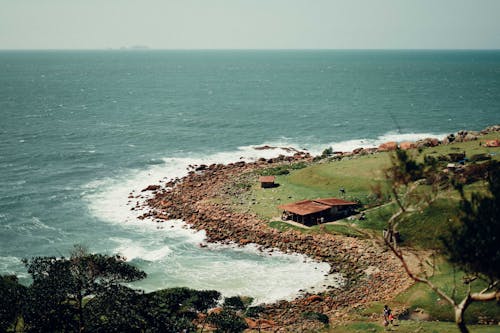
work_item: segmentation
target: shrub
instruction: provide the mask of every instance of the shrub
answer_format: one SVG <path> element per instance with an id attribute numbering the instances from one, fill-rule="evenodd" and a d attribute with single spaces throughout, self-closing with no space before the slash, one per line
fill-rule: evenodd
<path id="1" fill-rule="evenodd" d="M 322 313 L 314 312 L 304 312 L 302 315 L 303 318 L 313 320 L 317 320 L 321 322 L 326 325 L 329 324 L 329 320 L 328 316 Z"/>

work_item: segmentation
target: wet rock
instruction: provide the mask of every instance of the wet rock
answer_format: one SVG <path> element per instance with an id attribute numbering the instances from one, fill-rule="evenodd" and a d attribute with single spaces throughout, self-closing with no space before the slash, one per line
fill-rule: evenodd
<path id="1" fill-rule="evenodd" d="M 203 164 L 200 165 L 195 168 L 195 171 L 202 171 L 207 169 L 208 167 L 207 165 Z"/>
<path id="2" fill-rule="evenodd" d="M 150 185 L 148 186 L 141 191 L 141 192 L 150 191 L 154 191 L 160 189 L 161 186 L 159 185 Z"/>

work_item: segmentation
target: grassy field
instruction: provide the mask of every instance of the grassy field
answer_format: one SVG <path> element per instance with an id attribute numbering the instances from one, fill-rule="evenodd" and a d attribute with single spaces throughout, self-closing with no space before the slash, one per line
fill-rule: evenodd
<path id="1" fill-rule="evenodd" d="M 305 168 L 290 170 L 289 174 L 276 176 L 277 187 L 268 189 L 261 189 L 257 181 L 258 175 L 254 175 L 253 181 L 248 184 L 251 190 L 235 200 L 235 207 L 240 210 L 249 210 L 256 213 L 263 218 L 270 220 L 280 215 L 281 211 L 276 206 L 306 199 L 313 199 L 323 197 L 340 197 L 339 188 L 344 188 L 346 192 L 345 199 L 356 201 L 366 204 L 373 201 L 373 187 L 379 185 L 384 187 L 383 170 L 390 165 L 390 153 L 379 153 L 377 154 L 351 157 L 340 160 L 324 161 Z M 410 152 L 419 160 L 423 160 L 425 155 L 436 157 L 445 156 L 450 153 L 462 152 L 466 151 L 469 158 L 478 154 L 489 154 L 493 159 L 500 160 L 500 148 L 489 148 L 478 145 L 485 140 L 500 138 L 500 133 L 491 133 L 480 140 L 426 148 L 419 151 L 414 149 Z M 382 219 L 375 217 L 374 222 L 370 219 L 362 224 L 366 227 L 380 229 Z M 383 216 L 390 215 L 390 211 L 384 211 Z"/>
<path id="2" fill-rule="evenodd" d="M 329 233 L 362 238 L 368 235 L 381 235 L 381 230 L 385 228 L 388 219 L 397 208 L 394 203 L 386 202 L 379 206 L 373 207 L 374 200 L 372 193 L 373 187 L 379 185 L 384 189 L 383 169 L 390 165 L 390 153 L 379 153 L 371 155 L 351 157 L 340 160 L 322 161 L 300 169 L 290 169 L 289 174 L 276 176 L 278 187 L 267 189 L 260 188 L 257 182 L 258 175 L 254 175 L 254 181 L 249 183 L 249 191 L 234 199 L 236 209 L 253 212 L 269 221 L 270 226 L 279 230 L 293 229 L 305 233 Z M 439 194 L 438 199 L 429 206 L 411 211 L 404 215 L 400 223 L 399 230 L 402 236 L 404 245 L 416 248 L 438 248 L 441 244 L 439 237 L 449 231 L 449 222 L 456 214 L 459 198 L 458 191 L 448 190 Z M 365 212 L 367 218 L 363 220 L 340 220 L 334 223 L 306 228 L 280 221 L 281 212 L 276 206 L 305 199 L 313 199 L 323 197 L 340 197 L 339 190 L 342 186 L 346 191 L 345 199 L 367 204 Z M 416 284 L 393 300 L 390 306 L 412 310 L 420 309 L 425 313 L 427 318 L 435 321 L 423 322 L 411 320 L 400 321 L 398 326 L 390 327 L 391 331 L 408 332 L 457 332 L 456 324 L 448 322 L 453 320 L 451 308 L 425 285 Z M 452 153 L 466 152 L 467 159 L 479 154 L 486 154 L 496 160 L 500 160 L 500 148 L 488 148 L 479 144 L 487 139 L 500 139 L 500 133 L 492 133 L 478 141 L 459 143 L 411 151 L 417 160 L 423 161 L 425 155 L 439 158 Z M 387 330 L 380 324 L 372 322 L 372 315 L 381 313 L 383 304 L 374 303 L 367 308 L 351 315 L 353 323 L 343 326 L 331 327 L 327 332 L 382 332 Z M 453 267 L 443 260 L 438 260 L 432 281 L 452 295 L 455 285 L 457 298 L 465 292 L 462 282 L 463 273 L 454 271 Z M 472 304 L 466 314 L 466 321 L 474 323 L 483 316 L 500 320 L 500 307 L 492 303 Z M 471 332 L 500 332 L 500 326 L 471 326 Z M 484 183 L 478 182 L 467 186 L 467 192 L 484 190 Z"/>
<path id="3" fill-rule="evenodd" d="M 262 190 L 256 180 L 259 176 L 255 175 L 255 181 L 251 186 L 251 190 L 239 198 L 235 198 L 237 209 L 249 209 L 263 218 L 270 220 L 281 215 L 281 211 L 276 206 L 306 199 L 313 199 L 323 197 L 339 197 L 339 190 L 342 186 L 346 191 L 345 200 L 359 200 L 366 203 L 372 191 L 370 186 L 381 182 L 381 171 L 390 161 L 387 153 L 369 156 L 365 156 L 349 160 L 344 160 L 337 162 L 331 162 L 315 164 L 303 169 L 293 170 L 287 175 L 280 175 L 276 176 L 277 187 Z"/>
<path id="4" fill-rule="evenodd" d="M 421 284 L 416 284 L 396 297 L 393 302 L 400 305 L 410 305 L 409 310 L 414 310 L 418 308 L 425 310 L 431 320 L 450 321 L 454 320 L 451 306 L 425 285 Z M 441 259 L 437 259 L 435 272 L 430 279 L 433 283 L 449 295 L 455 294 L 455 300 L 461 300 L 466 294 L 466 287 L 462 282 L 465 275 L 463 272 L 454 269 L 454 267 Z M 477 323 L 480 318 L 494 318 L 500 321 L 500 306 L 490 303 L 474 303 L 467 309 L 465 317 L 466 321 L 470 323 Z M 472 284 L 472 291 L 479 291 L 486 287 L 485 283 L 481 281 L 477 281 Z"/>
<path id="5" fill-rule="evenodd" d="M 421 333 L 456 333 L 458 330 L 454 323 L 431 321 L 422 321 L 402 320 L 404 321 L 399 321 L 394 325 L 385 328 L 382 323 L 364 322 L 353 322 L 345 325 L 335 326 L 324 330 L 325 333 L 358 333 L 381 332 Z M 468 327 L 471 333 L 496 333 L 500 332 L 500 327 L 495 325 L 469 325 Z"/>

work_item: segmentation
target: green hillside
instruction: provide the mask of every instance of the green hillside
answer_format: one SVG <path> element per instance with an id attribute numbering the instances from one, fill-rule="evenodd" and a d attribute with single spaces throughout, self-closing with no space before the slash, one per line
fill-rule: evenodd
<path id="1" fill-rule="evenodd" d="M 297 169 L 290 168 L 289 174 L 276 175 L 277 187 L 266 189 L 259 188 L 256 174 L 248 178 L 250 190 L 234 198 L 234 209 L 242 211 L 250 211 L 269 221 L 271 227 L 282 230 L 293 229 L 306 233 L 328 232 L 353 237 L 380 237 L 388 219 L 398 207 L 387 196 L 378 201 L 373 193 L 375 188 L 386 189 L 387 185 L 384 176 L 384 170 L 391 165 L 390 153 L 385 152 L 367 155 L 346 157 L 339 159 L 325 159 Z M 435 249 L 443 246 L 438 238 L 449 231 L 450 221 L 456 214 L 460 197 L 457 191 L 450 187 L 439 192 L 435 201 L 428 206 L 424 205 L 405 213 L 402 217 L 399 228 L 404 246 L 416 249 Z M 345 188 L 345 199 L 361 203 L 366 216 L 364 220 L 346 219 L 333 222 L 321 227 L 316 226 L 309 228 L 288 223 L 280 220 L 281 211 L 276 206 L 305 199 L 313 199 L 323 197 L 342 197 L 339 188 Z M 417 284 L 393 300 L 394 306 L 412 311 L 419 308 L 429 320 L 449 322 L 447 323 L 418 323 L 412 320 L 404 321 L 392 330 L 403 332 L 456 332 L 450 307 L 442 302 L 427 286 Z M 500 132 L 487 134 L 477 141 L 463 142 L 408 151 L 418 161 L 423 161 L 426 156 L 432 156 L 437 160 L 440 169 L 445 169 L 450 162 L 450 154 L 466 154 L 465 166 L 479 166 L 489 159 L 500 161 L 500 148 L 489 148 L 482 145 L 483 140 L 500 139 Z M 372 306 L 349 315 L 352 323 L 329 331 L 334 332 L 377 332 L 385 330 L 380 323 L 373 323 L 372 316 L 381 312 L 382 304 L 372 304 Z M 433 282 L 450 292 L 456 284 L 458 295 L 465 290 L 461 281 L 463 273 L 456 270 L 442 258 L 436 258 L 437 263 L 433 278 Z M 466 318 L 469 323 L 475 323 L 487 317 L 500 321 L 500 306 L 485 303 L 472 305 L 466 312 Z M 465 187 L 466 193 L 485 191 L 485 182 L 472 180 Z M 470 332 L 497 332 L 499 327 L 473 326 Z M 419 189 L 423 194 L 430 189 L 423 184 Z"/>

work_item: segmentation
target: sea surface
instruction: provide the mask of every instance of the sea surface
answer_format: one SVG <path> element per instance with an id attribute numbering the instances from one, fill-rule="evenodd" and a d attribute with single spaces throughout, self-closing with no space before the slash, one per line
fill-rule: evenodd
<path id="1" fill-rule="evenodd" d="M 218 245 L 201 248 L 205 233 L 187 230 L 179 220 L 161 224 L 135 219 L 138 213 L 130 210 L 129 193 L 136 195 L 147 185 L 185 175 L 189 164 L 238 161 L 276 155 L 281 151 L 258 151 L 252 148 L 264 144 L 307 149 L 315 155 L 330 146 L 337 150 L 374 146 L 384 141 L 413 139 L 430 136 L 441 137 L 461 129 L 479 130 L 489 125 L 500 123 L 500 51 L 22 51 L 1 51 L 0 56 L 0 274 L 18 274 L 25 283 L 28 276 L 21 262 L 22 258 L 43 255 L 67 256 L 74 243 L 85 245 L 93 252 L 121 253 L 150 276 L 135 286 L 148 290 L 177 286 L 220 290 L 226 295 L 251 295 L 260 303 L 293 297 L 301 289 L 335 283 L 324 279 L 329 267 L 298 255 L 260 253 L 253 245 L 242 248 Z"/>

